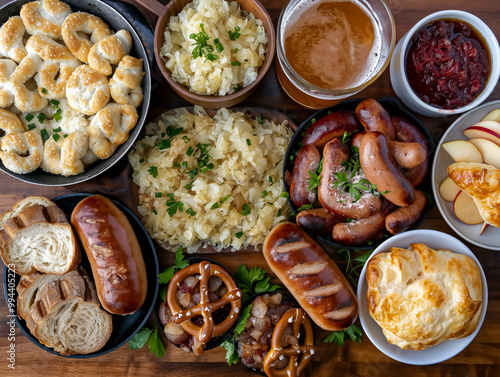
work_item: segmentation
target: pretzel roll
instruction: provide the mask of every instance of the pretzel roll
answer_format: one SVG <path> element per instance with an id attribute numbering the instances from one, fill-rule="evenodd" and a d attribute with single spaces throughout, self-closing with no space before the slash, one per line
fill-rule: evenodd
<path id="1" fill-rule="evenodd" d="M 8 169 L 17 174 L 27 174 L 37 169 L 42 161 L 43 153 L 43 144 L 42 139 L 38 131 L 30 131 L 26 132 L 11 132 L 0 140 L 0 158 L 7 169 Z"/>
<path id="2" fill-rule="evenodd" d="M 131 56 L 127 55 L 120 62 L 109 83 L 111 96 L 118 104 L 128 104 L 137 107 L 142 103 L 143 95 L 141 84 L 145 72 L 143 70 L 143 63 L 142 59 L 138 59 Z"/>
<path id="3" fill-rule="evenodd" d="M 88 128 L 90 123 L 85 115 L 73 109 L 68 103 L 67 99 L 64 98 L 59 100 L 58 108 L 61 119 L 57 121 L 53 122 L 53 127 L 61 129 L 61 134 L 70 134 L 77 131 L 82 132 L 88 134 Z"/>
<path id="4" fill-rule="evenodd" d="M 15 62 L 9 59 L 0 59 L 0 108 L 8 107 L 14 100 L 13 96 L 12 91 L 7 88 L 3 89 L 9 82 L 12 74 L 17 66 Z"/>
<path id="5" fill-rule="evenodd" d="M 95 43 L 108 36 L 111 35 L 111 31 L 107 25 L 98 17 L 84 12 L 76 12 L 69 15 L 65 20 L 62 26 L 62 30 L 61 34 L 65 44 L 72 53 L 82 62 L 87 63 L 88 61 L 88 55 L 91 48 Z M 89 35 L 89 39 L 86 39 L 79 35 L 83 33 Z"/>
<path id="6" fill-rule="evenodd" d="M 203 260 L 202 262 L 191 265 L 177 272 L 169 283 L 167 293 L 167 303 L 173 315 L 173 322 L 179 325 L 186 331 L 197 339 L 200 343 L 194 350 L 195 354 L 199 354 L 203 353 L 203 344 L 208 342 L 213 338 L 221 335 L 229 330 L 238 318 L 241 307 L 241 302 L 242 292 L 237 286 L 231 275 L 221 266 Z M 199 293 L 199 304 L 186 308 L 180 303 L 178 292 L 185 279 L 192 276 L 198 276 L 200 286 Z M 209 296 L 209 277 L 216 276 L 220 278 L 227 289 L 227 293 L 223 297 L 216 301 L 210 301 Z M 215 311 L 227 305 L 228 303 L 231 307 L 230 312 L 224 320 L 216 325 L 213 315 Z M 191 320 L 200 314 L 203 319 L 203 324 L 199 325 Z"/>
<path id="7" fill-rule="evenodd" d="M 13 132 L 24 132 L 25 130 L 21 122 L 17 116 L 9 111 L 0 108 L 0 139 L 5 136 Z"/>
<path id="8" fill-rule="evenodd" d="M 98 112 L 92 120 L 89 127 L 90 141 L 89 147 L 95 155 L 102 159 L 106 159 L 110 157 L 118 147 L 128 139 L 129 133 L 137 123 L 138 117 L 136 109 L 132 106 L 128 105 L 109 104 L 103 109 Z"/>
<path id="9" fill-rule="evenodd" d="M 26 87 L 26 83 L 37 73 L 42 63 L 42 59 L 36 54 L 31 53 L 26 56 L 16 68 L 12 74 L 8 86 L 14 98 L 14 105 L 22 112 L 28 112 L 39 111 L 48 105 L 48 100 L 39 95 L 37 91 L 30 90 Z"/>
<path id="10" fill-rule="evenodd" d="M 269 266 L 315 323 L 322 328 L 329 331 L 336 331 L 344 329 L 352 325 L 358 316 L 358 305 L 356 296 L 348 282 L 335 263 L 317 243 L 298 226 L 292 223 L 283 223 L 274 227 L 264 241 L 263 253 Z"/>
<path id="11" fill-rule="evenodd" d="M 88 63 L 92 69 L 102 74 L 107 76 L 112 73 L 112 69 L 111 65 L 117 65 L 122 60 L 124 56 L 129 54 L 132 46 L 132 38 L 129 32 L 125 30 L 120 30 L 115 34 L 107 37 L 94 44 L 91 48 L 88 55 Z"/>
<path id="12" fill-rule="evenodd" d="M 34 35 L 41 34 L 56 39 L 60 38 L 61 34 L 61 27 L 66 17 L 70 15 L 72 11 L 70 7 L 65 3 L 58 0 L 42 0 L 40 1 L 34 1 L 23 5 L 20 12 L 20 15 L 25 26 L 29 33 Z"/>
<path id="13" fill-rule="evenodd" d="M 18 63 L 20 63 L 27 54 L 23 41 L 23 37 L 26 30 L 20 17 L 16 16 L 10 18 L 4 23 L 0 29 L 0 57 L 7 57 Z"/>
<path id="14" fill-rule="evenodd" d="M 93 115 L 106 106 L 110 98 L 108 81 L 106 77 L 94 71 L 87 65 L 81 65 L 74 71 L 67 82 L 66 93 L 69 105 L 75 110 L 87 115 Z"/>
<path id="15" fill-rule="evenodd" d="M 88 142 L 89 138 L 86 132 L 76 131 L 65 137 L 58 133 L 59 137 L 57 140 L 51 137 L 46 141 L 44 147 L 43 160 L 40 166 L 42 169 L 50 173 L 65 176 L 70 176 L 82 173 L 84 170 L 84 165 L 82 161 L 88 150 Z"/>
<path id="16" fill-rule="evenodd" d="M 303 309 L 289 309 L 283 316 L 276 325 L 272 334 L 271 347 L 264 360 L 264 368 L 265 372 L 268 377 L 299 377 L 309 363 L 312 355 L 315 353 L 314 344 L 314 336 L 311 321 L 307 316 Z M 287 366 L 280 369 L 276 368 L 278 360 L 284 360 L 288 358 Z M 291 326 L 291 331 L 288 330 Z"/>

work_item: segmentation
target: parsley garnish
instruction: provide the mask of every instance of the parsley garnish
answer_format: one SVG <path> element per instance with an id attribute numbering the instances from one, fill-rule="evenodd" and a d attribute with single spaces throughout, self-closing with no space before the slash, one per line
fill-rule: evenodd
<path id="1" fill-rule="evenodd" d="M 244 331 L 246 323 L 250 315 L 252 305 L 249 305 L 242 311 L 240 319 L 234 330 L 233 334 L 221 344 L 221 347 L 226 349 L 226 359 L 229 366 L 238 363 L 238 355 L 233 342 L 240 334 Z"/>
<path id="2" fill-rule="evenodd" d="M 148 171 L 155 179 L 158 175 L 158 170 L 156 166 L 151 166 L 148 170 Z"/>
<path id="3" fill-rule="evenodd" d="M 186 213 L 192 216 L 195 216 L 197 212 L 195 212 L 192 208 L 188 208 L 186 211 Z"/>
<path id="4" fill-rule="evenodd" d="M 158 330 L 158 326 L 155 326 L 155 330 L 151 330 L 147 328 L 142 328 L 129 342 L 129 348 L 134 350 L 142 348 L 148 341 L 148 347 L 151 352 L 160 358 L 164 358 L 164 347 L 159 335 Z"/>
<path id="5" fill-rule="evenodd" d="M 235 235 L 238 239 L 242 237 L 244 233 L 241 231 L 236 233 L 235 234 Z"/>
<path id="6" fill-rule="evenodd" d="M 310 171 L 308 171 L 309 177 L 310 175 L 309 182 L 308 191 L 310 191 L 317 188 L 319 184 L 320 180 L 320 175 L 312 172 Z"/>
<path id="7" fill-rule="evenodd" d="M 155 195 L 155 197 L 160 198 L 162 197 L 162 192 L 156 192 Z"/>
<path id="8" fill-rule="evenodd" d="M 281 288 L 280 286 L 273 284 L 269 282 L 270 276 L 266 277 L 267 271 L 259 267 L 252 267 L 249 271 L 245 265 L 240 265 L 236 273 L 236 278 L 238 285 L 242 291 L 243 295 L 242 299 L 244 301 L 250 296 L 256 293 L 263 293 L 273 291 Z"/>
<path id="9" fill-rule="evenodd" d="M 213 55 L 214 47 L 208 43 L 210 38 L 204 29 L 204 25 L 200 24 L 201 31 L 196 34 L 194 33 L 190 34 L 189 38 L 195 40 L 195 43 L 191 44 L 195 47 L 192 52 L 193 58 L 195 59 L 199 57 L 205 57 L 205 63 L 208 59 L 213 62 L 219 58 L 215 53 Z"/>
<path id="10" fill-rule="evenodd" d="M 336 251 L 341 257 L 347 261 L 346 272 L 346 276 L 353 286 L 357 286 L 358 281 L 361 269 L 367 261 L 375 249 L 370 250 L 367 252 L 355 258 L 351 258 L 350 250 L 343 248 Z"/>
<path id="11" fill-rule="evenodd" d="M 335 331 L 326 336 L 323 340 L 324 343 L 335 343 L 340 346 L 342 345 L 346 336 L 350 339 L 356 342 L 361 342 L 362 337 L 363 333 L 360 327 L 354 324 L 348 328 L 344 330 L 339 331 Z"/>
<path id="12" fill-rule="evenodd" d="M 142 157 L 139 161 L 140 164 L 141 162 L 141 164 L 146 160 L 143 158 Z"/>
<path id="13" fill-rule="evenodd" d="M 183 212 L 184 204 L 182 201 L 176 201 L 174 198 L 174 194 L 171 193 L 167 194 L 168 199 L 169 198 L 166 203 L 167 208 L 167 212 L 171 218 L 177 211 L 182 212 Z"/>
<path id="14" fill-rule="evenodd" d="M 189 262 L 185 259 L 184 260 L 184 255 L 182 246 L 179 246 L 175 254 L 175 260 L 174 265 L 169 267 L 165 269 L 158 275 L 159 283 L 162 284 L 168 284 L 173 277 L 176 271 L 184 268 L 188 266 Z M 167 300 L 162 291 L 162 297 L 163 301 Z M 166 295 L 166 290 L 165 293 Z"/>
<path id="15" fill-rule="evenodd" d="M 347 133 L 347 131 L 344 131 L 344 133 L 341 139 L 341 142 L 344 144 L 348 142 L 357 131 L 357 130 L 350 133 Z"/>
<path id="16" fill-rule="evenodd" d="M 239 30 L 240 32 L 240 28 L 241 27 L 237 26 L 235 27 L 235 31 L 233 32 L 229 30 L 228 33 L 231 41 L 234 41 L 240 37 L 240 35 Z"/>

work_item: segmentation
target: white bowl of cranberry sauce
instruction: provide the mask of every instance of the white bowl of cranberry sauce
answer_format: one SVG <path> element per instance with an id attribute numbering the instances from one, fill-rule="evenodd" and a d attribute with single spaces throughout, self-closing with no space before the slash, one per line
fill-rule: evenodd
<path id="1" fill-rule="evenodd" d="M 446 10 L 431 14 L 420 21 L 403 36 L 396 46 L 390 67 L 391 82 L 394 90 L 403 103 L 412 110 L 422 115 L 433 117 L 452 115 L 466 112 L 482 103 L 494 89 L 500 76 L 500 50 L 498 40 L 488 26 L 477 17 L 467 12 L 455 10 Z"/>

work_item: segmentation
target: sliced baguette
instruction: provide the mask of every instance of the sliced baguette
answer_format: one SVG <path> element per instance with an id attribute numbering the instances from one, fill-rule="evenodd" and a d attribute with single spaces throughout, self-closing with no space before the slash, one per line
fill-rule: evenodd
<path id="1" fill-rule="evenodd" d="M 80 262 L 81 258 L 80 247 L 75 235 L 63 211 L 53 202 L 45 197 L 32 196 L 24 199 L 15 204 L 12 210 L 5 213 L 0 217 L 0 254 L 4 262 L 9 268 L 22 275 L 32 274 L 37 271 L 49 274 L 61 275 L 76 268 Z"/>
<path id="2" fill-rule="evenodd" d="M 107 343 L 112 332 L 112 316 L 102 309 L 99 304 L 95 287 L 81 266 L 77 272 L 73 271 L 61 279 L 56 278 L 47 283 L 39 285 L 37 279 L 44 279 L 44 275 L 40 275 L 31 283 L 39 286 L 35 299 L 31 305 L 26 323 L 32 334 L 45 346 L 53 348 L 62 355 L 79 354 L 88 354 L 98 351 Z"/>

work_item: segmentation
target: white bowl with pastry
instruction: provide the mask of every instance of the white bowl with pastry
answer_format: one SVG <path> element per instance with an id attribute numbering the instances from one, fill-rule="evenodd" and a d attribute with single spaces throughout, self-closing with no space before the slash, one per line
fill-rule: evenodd
<path id="1" fill-rule="evenodd" d="M 99 0 L 45 0 L 28 2 L 16 0 L 0 8 L 0 170 L 20 180 L 38 185 L 57 186 L 74 184 L 93 178 L 111 167 L 126 153 L 139 134 L 146 117 L 149 106 L 151 81 L 149 63 L 143 43 L 132 26 L 118 11 Z"/>
<path id="2" fill-rule="evenodd" d="M 378 349 L 389 357 L 404 363 L 416 365 L 426 365 L 438 363 L 453 357 L 462 351 L 470 344 L 481 328 L 486 313 L 488 300 L 488 289 L 484 272 L 478 260 L 469 248 L 459 240 L 450 235 L 432 230 L 412 230 L 388 239 L 375 250 L 361 272 L 357 291 L 360 321 L 367 336 Z"/>
<path id="3" fill-rule="evenodd" d="M 478 107 L 457 119 L 448 129 L 443 136 L 435 152 L 432 169 L 432 187 L 438 208 L 446 222 L 460 237 L 473 244 L 489 250 L 500 250 L 500 189 L 500 101 L 493 101 Z"/>

